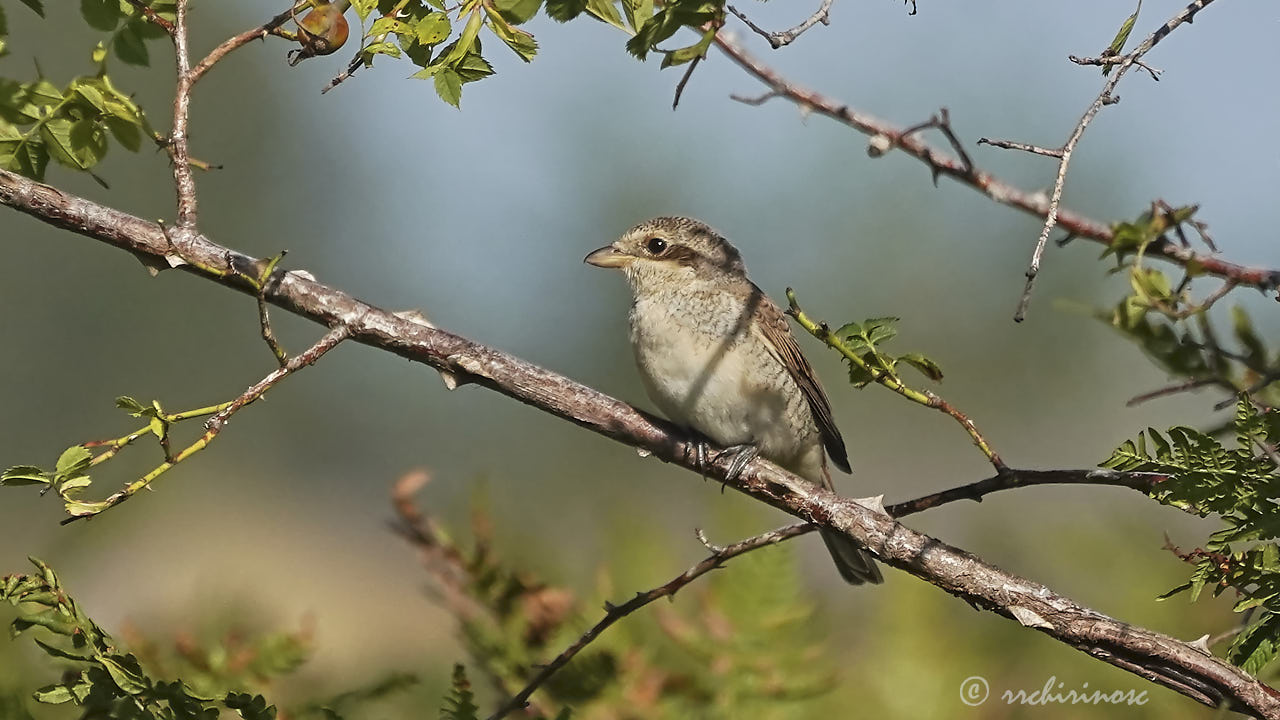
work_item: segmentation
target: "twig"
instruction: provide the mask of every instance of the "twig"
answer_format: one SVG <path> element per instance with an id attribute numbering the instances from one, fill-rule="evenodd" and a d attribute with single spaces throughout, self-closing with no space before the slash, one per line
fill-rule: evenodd
<path id="1" fill-rule="evenodd" d="M 158 15 L 155 10 L 151 7 L 143 0 L 128 0 L 129 4 L 141 12 L 144 17 L 149 21 L 162 29 L 171 36 L 175 33 L 175 27 L 173 23 Z"/>
<path id="2" fill-rule="evenodd" d="M 1101 108 L 1118 100 L 1113 94 L 1114 89 L 1130 67 L 1174 29 L 1185 22 L 1191 22 L 1196 13 L 1214 0 L 1194 0 L 1185 9 L 1150 35 L 1133 51 L 1121 57 L 1093 102 L 1078 121 L 1061 149 L 1060 159 L 1043 226 L 1026 273 L 1026 282 L 1014 316 L 1015 323 L 1024 320 L 1036 277 L 1040 269 L 1042 257 L 1050 234 L 1057 223 L 1059 208 L 1069 164 L 1073 153 L 1086 129 Z"/>
<path id="3" fill-rule="evenodd" d="M 1280 694 L 1224 660 L 1206 655 L 1175 638 L 1114 619 L 1079 604 L 1040 583 L 1003 571 L 959 549 L 757 459 L 730 480 L 730 457 L 715 454 L 699 469 L 693 442 L 681 429 L 563 376 L 443 330 L 431 328 L 360 301 L 348 294 L 291 271 L 270 287 L 266 298 L 274 305 L 327 325 L 349 327 L 352 339 L 450 373 L 672 463 L 716 479 L 754 499 L 848 537 L 871 550 L 885 564 L 911 574 L 975 606 L 1009 618 L 1112 665 L 1213 707 L 1223 705 L 1263 718 L 1280 718 Z M 164 263 L 170 246 L 159 225 L 0 169 L 0 205 L 10 206 L 52 225 L 110 244 L 156 263 Z M 252 267 L 255 260 L 196 233 L 186 249 L 188 261 L 181 270 L 253 296 L 258 290 L 237 268 Z"/>
<path id="4" fill-rule="evenodd" d="M 722 29 L 714 38 L 716 45 L 741 68 L 766 86 L 767 93 L 747 104 L 758 104 L 775 97 L 785 98 L 804 110 L 831 118 L 873 138 L 885 138 L 889 146 L 899 149 L 924 163 L 932 172 L 949 177 L 983 194 L 995 202 L 1044 218 L 1048 211 L 1048 199 L 1043 192 L 1028 192 L 1005 182 L 990 173 L 965 164 L 961 160 L 927 144 L 916 135 L 893 142 L 902 132 L 891 124 L 823 94 L 790 82 L 774 69 L 756 59 L 739 45 L 731 32 Z M 1147 250 L 1148 256 L 1155 256 L 1183 266 L 1192 265 L 1211 275 L 1234 278 L 1241 284 L 1270 292 L 1280 286 L 1280 269 L 1250 268 L 1226 261 L 1212 254 L 1198 253 L 1171 243 L 1154 243 Z M 1110 225 L 1059 206 L 1057 225 L 1073 237 L 1089 239 L 1109 246 L 1115 239 Z M 744 101 L 741 96 L 733 96 L 735 100 Z"/>
<path id="5" fill-rule="evenodd" d="M 986 440 L 968 416 L 931 391 L 921 391 L 908 387 L 894 374 L 868 363 L 863 357 L 834 334 L 826 323 L 816 322 L 801 309 L 793 291 L 788 287 L 787 294 L 789 305 L 786 313 L 795 319 L 802 328 L 840 353 L 847 360 L 867 373 L 874 381 L 911 401 L 940 411 L 951 417 L 963 427 L 974 443 L 993 466 L 999 474 L 1009 470 L 999 455 Z"/>
<path id="6" fill-rule="evenodd" d="M 1126 402 L 1126 407 L 1134 407 L 1148 401 L 1155 399 L 1188 391 L 1211 385 L 1215 385 L 1221 382 L 1218 378 L 1194 378 L 1176 383 L 1134 396 Z"/>
<path id="7" fill-rule="evenodd" d="M 705 57 L 704 54 L 693 59 L 677 84 L 672 105 L 673 110 L 677 109 L 679 103 L 686 86 L 695 70 Z"/>
<path id="8" fill-rule="evenodd" d="M 818 10 L 801 23 L 787 30 L 771 32 L 763 29 L 754 23 L 741 12 L 731 5 L 725 5 L 727 9 L 750 28 L 754 32 L 765 38 L 773 49 L 778 49 L 793 42 L 802 34 L 817 24 L 830 25 L 829 12 L 834 0 L 822 0 Z"/>
<path id="9" fill-rule="evenodd" d="M 597 637 L 620 619 L 660 598 L 671 596 L 701 576 L 719 567 L 726 561 L 737 556 L 815 530 L 810 523 L 796 523 L 733 544 L 720 549 L 663 585 L 636 594 L 633 598 L 619 605 L 605 603 L 605 616 L 538 671 L 525 687 L 513 696 L 493 713 L 487 720 L 500 720 L 513 711 L 524 708 L 533 692 Z"/>
<path id="10" fill-rule="evenodd" d="M 219 44 L 192 69 L 190 83 L 193 85 L 203 77 L 213 66 L 224 58 L 229 53 L 255 40 L 265 38 L 295 15 L 296 11 L 310 4 L 313 0 L 298 0 L 288 9 L 278 14 L 266 22 L 232 37 Z"/>
<path id="11" fill-rule="evenodd" d="M 366 64 L 364 52 L 366 45 L 362 43 L 345 69 L 332 79 L 321 89 L 321 93 L 325 94 L 341 83 L 348 79 L 358 70 Z M 406 4 L 406 0 L 400 0 L 386 16 L 391 17 L 399 17 Z M 372 38 L 370 45 L 383 42 L 389 33 L 382 33 Z"/>
<path id="12" fill-rule="evenodd" d="M 1064 152 L 1062 148 L 1045 148 L 1034 145 L 1019 142 L 981 137 L 976 143 L 981 145 L 984 144 L 999 148 L 1017 150 L 1052 157 L 1061 158 Z"/>
<path id="13" fill-rule="evenodd" d="M 1252 384 L 1240 391 L 1244 395 L 1252 397 L 1256 393 L 1271 384 L 1280 380 L 1280 368 L 1265 372 Z M 1236 398 L 1232 397 L 1216 403 L 1213 407 L 1214 411 L 1225 409 L 1236 403 Z"/>
<path id="14" fill-rule="evenodd" d="M 177 227 L 181 234 L 194 234 L 197 214 L 197 199 L 188 146 L 188 125 L 190 98 L 193 79 L 189 64 L 188 37 L 186 22 L 187 0 L 176 0 L 174 30 L 172 34 L 175 50 L 177 76 L 173 109 L 173 126 L 169 135 L 173 168 L 173 174 L 177 198 Z"/>
<path id="15" fill-rule="evenodd" d="M 606 630 L 622 618 L 661 598 L 674 596 L 676 592 L 703 575 L 722 566 L 729 559 L 812 532 L 818 528 L 811 523 L 794 523 L 723 547 L 712 544 L 699 528 L 694 534 L 710 554 L 694 566 L 660 586 L 639 593 L 621 605 L 605 604 L 605 616 L 574 641 L 530 679 L 523 689 L 500 707 L 488 720 L 500 720 L 512 711 L 523 707 L 538 688 Z M 960 500 L 972 500 L 980 502 L 985 495 L 1004 490 L 1047 484 L 1079 484 L 1120 486 L 1146 492 L 1168 476 L 1151 473 L 1137 473 L 1095 469 L 1034 471 L 1009 469 L 1005 472 L 987 479 L 887 507 L 886 511 L 893 517 L 902 517 Z"/>
<path id="16" fill-rule="evenodd" d="M 275 370 L 247 389 L 238 397 L 225 405 L 205 423 L 205 432 L 193 443 L 178 453 L 169 457 L 168 451 L 166 461 L 139 479 L 128 484 L 102 501 L 94 503 L 84 503 L 80 513 L 62 521 L 64 525 L 88 517 L 92 517 L 131 498 L 173 467 L 207 447 L 217 436 L 232 416 L 243 407 L 259 399 L 269 390 L 290 374 L 315 362 L 328 351 L 350 336 L 350 330 L 343 325 L 332 329 L 310 348 L 301 354 L 289 360 L 287 364 Z"/>
<path id="17" fill-rule="evenodd" d="M 1124 55 L 1103 56 L 1095 58 L 1091 57 L 1080 57 L 1073 55 L 1069 55 L 1068 59 L 1075 64 L 1089 66 L 1115 66 L 1124 62 Z M 1133 63 L 1149 73 L 1152 79 L 1158 82 L 1163 71 L 1147 64 L 1143 61 L 1134 59 Z"/>
<path id="18" fill-rule="evenodd" d="M 268 307 L 265 297 L 267 287 L 278 264 L 287 253 L 286 249 L 269 260 L 265 265 L 258 279 L 260 289 L 256 298 L 261 332 L 263 338 L 282 367 L 287 364 L 289 356 L 275 336 L 270 323 Z"/>
<path id="19" fill-rule="evenodd" d="M 903 130 L 892 139 L 892 144 L 900 146 L 903 141 L 913 134 L 922 130 L 932 128 L 938 129 L 950 143 L 960 161 L 963 171 L 967 173 L 973 173 L 974 167 L 971 159 L 951 127 L 948 108 L 942 107 L 938 113 L 926 121 L 909 127 Z M 941 171 L 937 167 L 932 167 L 932 178 L 935 188 Z"/>

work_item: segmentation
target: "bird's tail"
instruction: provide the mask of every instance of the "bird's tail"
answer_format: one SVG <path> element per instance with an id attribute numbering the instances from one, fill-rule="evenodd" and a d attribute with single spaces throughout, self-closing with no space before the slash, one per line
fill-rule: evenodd
<path id="1" fill-rule="evenodd" d="M 852 585 L 860 585 L 865 583 L 878 584 L 883 583 L 883 578 L 870 553 L 856 542 L 846 536 L 821 530 L 821 536 L 843 580 Z"/>
<path id="2" fill-rule="evenodd" d="M 878 584 L 883 583 L 883 577 L 869 551 L 858 543 L 845 535 L 821 530 L 820 534 L 833 560 L 842 579 L 851 585 L 860 585 L 865 583 Z M 828 490 L 835 490 L 824 457 L 821 467 L 820 483 Z"/>

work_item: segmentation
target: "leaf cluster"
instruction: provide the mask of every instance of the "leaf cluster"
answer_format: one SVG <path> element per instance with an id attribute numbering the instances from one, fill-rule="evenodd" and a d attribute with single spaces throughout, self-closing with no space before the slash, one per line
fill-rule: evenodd
<path id="1" fill-rule="evenodd" d="M 1102 465 L 1116 470 L 1161 473 L 1168 478 L 1154 486 L 1150 496 L 1160 502 L 1200 516 L 1215 514 L 1223 520 L 1224 528 L 1210 535 L 1204 547 L 1185 554 L 1173 549 L 1195 568 L 1189 581 L 1164 594 L 1163 598 L 1187 591 L 1194 602 L 1207 587 L 1215 597 L 1230 589 L 1237 595 L 1236 612 L 1252 611 L 1248 627 L 1236 636 L 1227 653 L 1228 659 L 1255 674 L 1274 658 L 1280 638 L 1280 548 L 1275 541 L 1280 538 L 1280 484 L 1275 449 L 1280 443 L 1280 411 L 1259 409 L 1244 395 L 1238 400 L 1234 421 L 1235 447 L 1227 447 L 1210 435 L 1188 427 L 1173 427 L 1163 434 L 1151 428 L 1119 446 Z"/>
<path id="2" fill-rule="evenodd" d="M 164 32 L 142 16 L 141 11 L 125 0 L 81 0 L 82 17 L 94 29 L 108 35 L 93 48 L 91 57 L 98 70 L 94 75 L 75 78 L 61 87 L 37 72 L 37 78 L 27 81 L 0 76 L 0 168 L 43 181 L 50 160 L 78 171 L 91 172 L 105 157 L 112 139 L 130 151 L 139 151 L 144 136 L 156 137 L 145 116 L 129 94 L 117 89 L 106 72 L 109 51 L 128 64 L 145 65 L 150 61 L 145 41 L 164 36 Z M 172 0 L 152 2 L 156 14 L 172 16 Z M 8 28 L 4 12 L 0 7 L 0 55 L 3 51 Z M 43 5 L 33 0 L 25 3 L 43 16 Z"/>
<path id="3" fill-rule="evenodd" d="M 78 669 L 64 674 L 63 681 L 35 690 L 34 700 L 53 705 L 71 703 L 83 708 L 83 717 L 108 717 L 123 720 L 217 720 L 220 708 L 232 709 L 244 720 L 274 720 L 277 710 L 259 695 L 231 692 L 218 697 L 200 695 L 180 680 L 168 682 L 153 679 L 147 674 L 136 656 L 116 648 L 110 636 L 88 617 L 62 588 L 54 571 L 44 563 L 32 557 L 37 573 L 26 575 L 12 574 L 3 578 L 0 597 L 19 609 L 18 617 L 11 623 L 11 634 L 16 636 L 33 628 L 43 628 L 52 636 L 50 641 L 32 639 L 48 655 Z"/>
<path id="4" fill-rule="evenodd" d="M 862 362 L 855 362 L 849 357 L 850 382 L 860 388 L 883 376 L 903 384 L 898 372 L 898 364 L 905 364 L 914 368 L 934 382 L 940 382 L 943 378 L 942 370 L 936 362 L 922 354 L 913 352 L 897 355 L 886 353 L 880 346 L 897 336 L 898 317 L 879 317 L 846 324 L 829 334 L 834 342 L 858 356 Z"/>
<path id="5" fill-rule="evenodd" d="M 129 486 L 122 492 L 127 496 L 147 485 L 150 480 L 178 462 L 195 448 L 200 449 L 208 443 L 209 432 L 193 445 L 175 456 L 170 445 L 170 431 L 173 424 L 213 414 L 226 407 L 225 404 L 176 413 L 167 413 L 157 400 L 145 406 L 127 395 L 116 398 L 116 406 L 133 417 L 146 419 L 145 425 L 123 436 L 109 440 L 73 445 L 62 453 L 51 471 L 32 465 L 20 465 L 8 468 L 0 474 L 0 486 L 41 485 L 43 493 L 53 489 L 63 501 L 66 512 L 73 517 L 91 516 L 100 513 L 117 502 L 112 500 L 94 501 L 82 499 L 83 492 L 92 484 L 90 469 L 108 460 L 140 438 L 150 435 L 156 438 L 163 452 L 165 462 L 145 478 Z M 96 456 L 90 448 L 104 448 Z"/>

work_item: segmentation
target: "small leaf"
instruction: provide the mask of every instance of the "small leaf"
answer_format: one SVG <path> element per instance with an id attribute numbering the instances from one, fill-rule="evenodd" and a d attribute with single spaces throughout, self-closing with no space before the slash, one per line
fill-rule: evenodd
<path id="1" fill-rule="evenodd" d="M 943 379 L 943 373 L 939 365 L 931 359 L 919 353 L 910 353 L 902 355 L 897 359 L 901 362 L 904 362 L 910 365 L 935 382 L 941 382 Z"/>
<path id="2" fill-rule="evenodd" d="M 131 656 L 109 655 L 96 655 L 95 659 L 109 674 L 120 690 L 130 695 L 139 695 L 147 690 L 147 679 L 139 670 L 129 666 L 136 665 L 136 661 Z"/>
<path id="3" fill-rule="evenodd" d="M 510 23 L 517 25 L 525 23 L 533 17 L 541 6 L 542 0 L 494 0 L 493 4 L 502 17 Z"/>
<path id="4" fill-rule="evenodd" d="M 43 7 L 42 0 L 18 0 L 21 2 L 41 17 L 45 17 L 45 13 Z"/>
<path id="5" fill-rule="evenodd" d="M 459 107 L 462 85 L 462 79 L 453 69 L 443 68 L 434 74 L 434 83 L 435 89 L 440 98 L 455 108 Z"/>
<path id="6" fill-rule="evenodd" d="M 452 31 L 449 16 L 441 12 L 432 12 L 422 19 L 415 28 L 418 43 L 425 45 L 435 45 L 448 38 Z"/>
<path id="7" fill-rule="evenodd" d="M 81 445 L 74 445 L 63 452 L 57 461 L 55 471 L 57 476 L 64 477 L 76 474 L 89 467 L 93 456 L 88 449 Z"/>
<path id="8" fill-rule="evenodd" d="M 6 469 L 0 476 L 0 485 L 9 486 L 15 486 L 41 484 L 46 485 L 53 479 L 39 467 L 20 465 Z"/>
<path id="9" fill-rule="evenodd" d="M 1123 48 L 1129 37 L 1138 17 L 1141 7 L 1141 0 L 1138 0 L 1137 7 L 1132 15 L 1128 17 L 1117 32 L 1107 50 L 1103 52 L 1104 57 L 1113 57 L 1120 54 L 1121 49 Z M 1107 75 L 1113 67 L 1108 65 L 1103 67 L 1103 76 Z"/>
<path id="10" fill-rule="evenodd" d="M 60 684 L 46 686 L 34 691 L 33 697 L 37 702 L 54 705 L 61 704 L 72 701 L 74 697 L 70 689 L 65 685 Z"/>
<path id="11" fill-rule="evenodd" d="M 117 0 L 81 0 L 81 13 L 86 22 L 94 29 L 106 32 L 110 32 L 114 30 L 123 16 L 121 12 L 121 3 Z"/>
<path id="12" fill-rule="evenodd" d="M 570 22 L 587 9 L 587 0 L 547 0 L 544 8 L 547 15 L 554 20 L 561 23 Z"/>
<path id="13" fill-rule="evenodd" d="M 137 66 L 149 66 L 149 52 L 141 36 L 137 30 L 137 25 L 130 23 L 116 33 L 112 46 L 117 56 L 125 63 Z"/>

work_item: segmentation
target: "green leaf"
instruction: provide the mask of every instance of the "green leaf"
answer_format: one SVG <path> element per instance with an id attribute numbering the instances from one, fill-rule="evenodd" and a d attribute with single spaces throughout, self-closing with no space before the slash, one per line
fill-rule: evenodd
<path id="1" fill-rule="evenodd" d="M 587 9 L 587 0 L 547 0 L 544 7 L 547 15 L 555 21 L 563 23 L 571 21 Z"/>
<path id="2" fill-rule="evenodd" d="M 45 13 L 43 7 L 42 0 L 18 0 L 21 2 L 41 17 L 45 17 Z"/>
<path id="3" fill-rule="evenodd" d="M 1137 7 L 1132 15 L 1128 17 L 1117 32 L 1107 49 L 1104 53 L 1104 57 L 1110 57 L 1118 55 L 1126 43 L 1137 20 L 1141 7 L 1141 0 L 1138 0 Z M 1104 66 L 1102 70 L 1104 76 L 1108 74 L 1113 66 Z"/>
<path id="4" fill-rule="evenodd" d="M 432 12 L 420 20 L 415 28 L 418 43 L 425 45 L 435 45 L 448 38 L 452 31 L 450 20 L 447 14 L 440 12 Z"/>
<path id="5" fill-rule="evenodd" d="M 622 18 L 615 5 L 613 0 L 587 0 L 586 5 L 586 11 L 598 19 L 621 30 L 630 33 L 629 29 L 623 22 Z"/>
<path id="6" fill-rule="evenodd" d="M 135 152 L 140 151 L 142 139 L 141 132 L 138 126 L 109 116 L 105 121 L 108 128 L 118 143 L 130 151 Z"/>
<path id="7" fill-rule="evenodd" d="M 440 98 L 455 108 L 459 107 L 462 88 L 462 79 L 452 68 L 443 68 L 434 74 L 434 83 L 435 89 Z"/>
<path id="8" fill-rule="evenodd" d="M 112 45 L 117 56 L 125 63 L 137 66 L 149 66 L 149 53 L 142 37 L 139 33 L 136 24 L 130 23 L 115 34 Z"/>
<path id="9" fill-rule="evenodd" d="M 685 64 L 697 58 L 705 56 L 706 52 L 714 38 L 716 29 L 712 27 L 706 31 L 698 42 L 692 45 L 665 53 L 660 69 Z"/>
<path id="10" fill-rule="evenodd" d="M 136 417 L 147 411 L 148 408 L 144 406 L 133 398 L 129 396 L 120 396 L 115 399 L 115 406 L 127 412 Z"/>
<path id="11" fill-rule="evenodd" d="M 493 5 L 505 20 L 516 25 L 523 24 L 533 17 L 541 6 L 543 0 L 494 0 Z"/>
<path id="12" fill-rule="evenodd" d="M 45 686 L 33 692 L 33 697 L 37 702 L 54 705 L 69 702 L 75 699 L 70 688 L 63 684 Z"/>
<path id="13" fill-rule="evenodd" d="M 474 82 L 494 74 L 492 66 L 478 53 L 469 53 L 454 68 L 464 83 Z"/>
<path id="14" fill-rule="evenodd" d="M 622 6 L 627 20 L 633 31 L 637 31 L 653 16 L 654 6 L 653 0 L 622 0 Z"/>
<path id="15" fill-rule="evenodd" d="M 897 361 L 904 362 L 913 367 L 930 379 L 937 383 L 943 381 L 943 373 L 939 365 L 931 359 L 919 353 L 909 353 L 899 356 Z"/>
<path id="16" fill-rule="evenodd" d="M 58 492 L 61 497 L 66 500 L 73 499 L 92 483 L 90 475 L 78 475 L 65 480 L 58 484 Z"/>
<path id="17" fill-rule="evenodd" d="M 39 484 L 46 485 L 53 481 L 51 477 L 40 468 L 33 466 L 19 465 L 7 469 L 0 476 L 0 485 L 9 486 L 34 485 Z"/>
<path id="18" fill-rule="evenodd" d="M 377 0 L 352 0 L 352 7 L 354 7 L 361 22 L 365 21 L 373 10 L 377 7 Z"/>
<path id="19" fill-rule="evenodd" d="M 1277 637 L 1280 633 L 1280 615 L 1266 611 L 1261 617 L 1235 638 L 1227 653 L 1227 659 L 1249 674 L 1256 676 L 1277 654 Z"/>
<path id="20" fill-rule="evenodd" d="M 537 43 L 531 34 L 517 28 L 512 27 L 502 16 L 496 13 L 491 13 L 489 18 L 491 30 L 525 62 L 530 62 L 537 52 Z"/>
<path id="21" fill-rule="evenodd" d="M 474 700 L 474 694 L 464 668 L 463 664 L 455 664 L 451 680 L 451 689 L 444 701 L 440 715 L 441 720 L 474 720 L 478 718 L 479 709 Z"/>
<path id="22" fill-rule="evenodd" d="M 88 468 L 92 459 L 92 455 L 88 449 L 81 445 L 74 445 L 64 451 L 57 461 L 55 473 L 59 477 L 67 477 Z"/>
<path id="23" fill-rule="evenodd" d="M 148 690 L 148 680 L 137 665 L 137 661 L 132 656 L 110 655 L 96 655 L 95 659 L 110 675 L 112 679 L 120 690 L 130 695 L 138 695 Z"/>
<path id="24" fill-rule="evenodd" d="M 123 16 L 119 0 L 80 0 L 81 13 L 86 22 L 93 28 L 100 31 L 109 32 L 114 31 Z"/>

